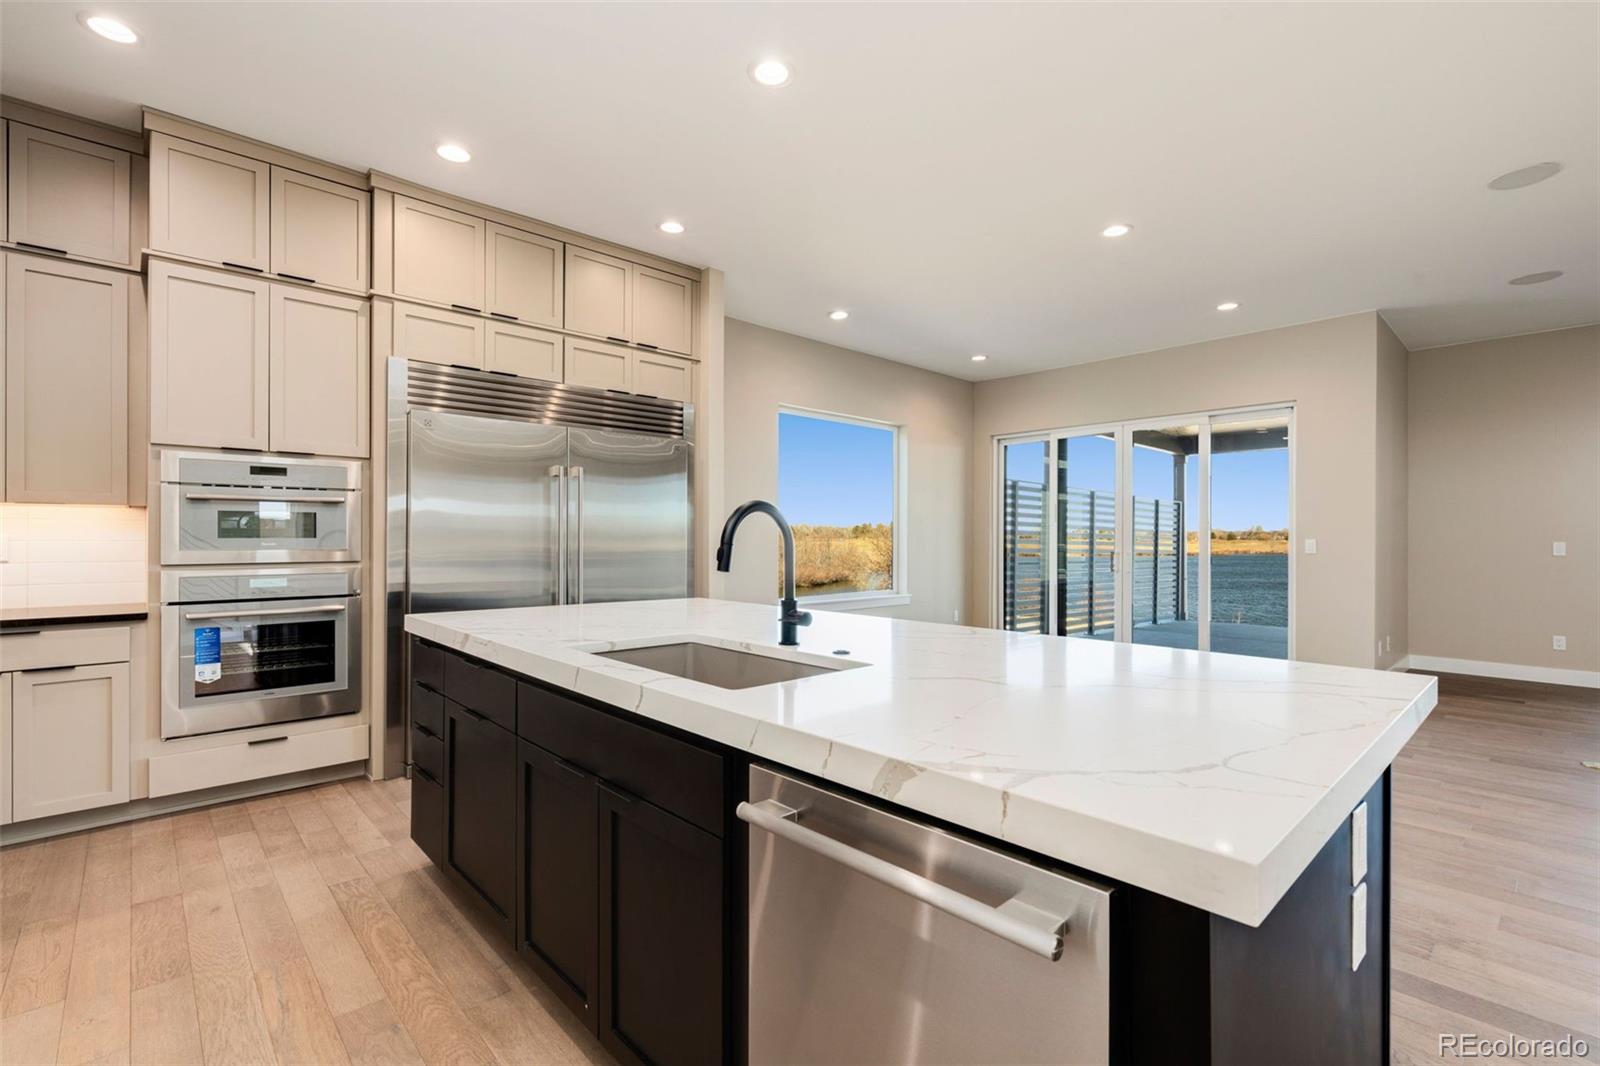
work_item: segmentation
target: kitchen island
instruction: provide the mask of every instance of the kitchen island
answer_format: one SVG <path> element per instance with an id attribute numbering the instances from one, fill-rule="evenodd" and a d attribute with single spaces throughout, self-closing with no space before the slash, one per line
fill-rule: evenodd
<path id="1" fill-rule="evenodd" d="M 463 773 L 447 723 L 456 710 L 497 725 L 575 781 L 589 774 L 601 789 L 636 770 L 621 765 L 611 776 L 572 753 L 589 744 L 594 764 L 629 745 L 599 742 L 562 707 L 584 707 L 601 729 L 632 727 L 717 758 L 718 797 L 692 782 L 692 759 L 663 782 L 609 792 L 656 807 L 724 842 L 720 940 L 734 962 L 723 974 L 720 1059 L 742 1055 L 743 826 L 733 817 L 750 761 L 773 767 L 1112 887 L 1108 1056 L 1116 1060 L 1240 1061 L 1317 1049 L 1309 1058 L 1377 1059 L 1387 1046 L 1387 768 L 1436 703 L 1436 682 L 1427 677 L 820 612 L 794 649 L 778 648 L 774 608 L 702 599 L 412 615 L 414 700 L 443 702 L 443 716 L 412 710 L 424 746 L 442 741 L 427 779 L 440 785 L 440 810 L 418 807 L 422 843 L 449 872 L 454 823 L 472 845 L 484 819 L 453 816 L 449 778 Z M 747 652 L 823 670 L 800 680 L 725 689 L 605 655 L 685 642 Z M 525 759 L 522 773 L 491 795 L 475 767 L 463 783 L 468 809 L 499 810 L 520 855 L 536 819 L 553 817 L 554 801 L 530 806 L 530 781 L 550 780 Z M 485 891 L 484 876 L 463 878 L 500 909 L 509 935 L 527 944 L 518 926 L 534 924 L 526 855 L 508 867 L 506 886 Z M 569 1000 L 607 1026 L 605 998 L 586 988 Z M 461 706 L 435 650 L 462 654 Z M 535 967 L 571 986 L 575 979 L 529 942 Z M 595 984 L 617 986 L 602 942 Z M 615 841 L 599 841 L 598 863 L 616 860 Z M 614 916 L 597 922 L 602 941 L 621 927 Z M 641 764 L 671 765 L 671 757 L 640 753 Z M 640 1059 L 669 1057 L 634 1047 Z"/>

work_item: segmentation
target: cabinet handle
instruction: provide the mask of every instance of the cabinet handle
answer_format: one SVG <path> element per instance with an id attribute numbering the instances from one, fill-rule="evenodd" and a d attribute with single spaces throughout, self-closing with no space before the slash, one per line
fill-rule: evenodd
<path id="1" fill-rule="evenodd" d="M 69 253 L 64 249 L 28 242 L 18 241 L 16 243 L 17 247 L 45 253 L 64 256 Z"/>
<path id="2" fill-rule="evenodd" d="M 253 266 L 227 261 L 222 261 L 220 265 L 230 268 L 260 274 L 265 273 L 265 269 L 261 267 Z"/>
<path id="3" fill-rule="evenodd" d="M 639 801 L 637 797 L 628 792 L 606 782 L 600 780 L 598 787 L 626 807 L 630 807 Z"/>
<path id="4" fill-rule="evenodd" d="M 659 350 L 659 346 L 657 345 L 644 342 L 633 342 L 639 347 L 654 350 Z"/>
<path id="5" fill-rule="evenodd" d="M 482 714 L 464 705 L 456 705 L 467 715 L 480 722 L 488 722 L 489 720 Z"/>
<path id="6" fill-rule="evenodd" d="M 316 279 L 309 277 L 301 276 L 279 271 L 277 276 L 283 278 L 309 284 L 315 284 Z"/>
<path id="7" fill-rule="evenodd" d="M 415 775 L 419 775 L 424 779 L 436 785 L 442 785 L 439 780 L 419 765 L 413 764 L 412 769 Z"/>
<path id="8" fill-rule="evenodd" d="M 427 737 L 435 739 L 440 739 L 438 734 L 420 723 L 413 723 L 415 729 L 422 734 Z"/>
<path id="9" fill-rule="evenodd" d="M 493 317 L 511 321 L 519 321 L 518 316 L 501 312 L 492 311 L 488 313 Z"/>
<path id="10" fill-rule="evenodd" d="M 246 746 L 255 746 L 288 741 L 290 738 L 286 735 L 282 736 L 257 739 L 248 741 Z"/>
<path id="11" fill-rule="evenodd" d="M 626 344 L 630 343 L 627 338 L 611 336 L 606 337 L 607 340 L 619 343 Z"/>
<path id="12" fill-rule="evenodd" d="M 11 636 L 37 635 L 43 632 L 41 629 L 0 629 L 0 637 Z"/>
<path id="13" fill-rule="evenodd" d="M 464 305 L 452 303 L 450 306 L 456 310 L 478 314 L 482 314 L 481 309 Z"/>
<path id="14" fill-rule="evenodd" d="M 28 668 L 21 671 L 22 673 L 39 675 L 46 674 L 66 673 L 75 671 L 77 666 L 64 666 L 66 667 L 42 668 Z"/>

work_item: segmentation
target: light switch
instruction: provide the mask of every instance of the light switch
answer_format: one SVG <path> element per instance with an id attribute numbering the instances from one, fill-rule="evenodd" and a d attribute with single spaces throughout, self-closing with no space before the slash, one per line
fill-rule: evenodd
<path id="1" fill-rule="evenodd" d="M 1367 886 L 1364 882 L 1356 887 L 1351 898 L 1351 971 L 1357 971 L 1365 956 L 1367 947 Z"/>
<path id="2" fill-rule="evenodd" d="M 1567 555 L 1567 545 L 1565 541 L 1553 541 L 1552 555 L 1558 557 L 1563 557 Z"/>
<path id="3" fill-rule="evenodd" d="M 1304 554 L 1313 555 L 1317 554 L 1317 542 L 1315 538 L 1307 538 L 1304 542 Z"/>
<path id="4" fill-rule="evenodd" d="M 1351 818 L 1351 885 L 1359 885 L 1365 876 L 1368 868 L 1368 805 L 1364 802 L 1353 811 Z"/>

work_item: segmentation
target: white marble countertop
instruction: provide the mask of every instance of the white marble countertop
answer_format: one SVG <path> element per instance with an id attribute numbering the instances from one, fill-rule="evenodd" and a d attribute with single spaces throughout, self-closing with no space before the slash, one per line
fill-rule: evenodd
<path id="1" fill-rule="evenodd" d="M 1437 703 L 1433 677 L 1025 634 L 819 611 L 794 650 L 777 648 L 776 607 L 710 600 L 667 601 L 408 615 L 407 631 L 503 667 L 732 747 L 1248 924 L 1260 924 Z M 726 690 L 596 656 L 592 652 L 687 639 L 826 664 L 838 649 L 865 666 L 759 688 Z"/>

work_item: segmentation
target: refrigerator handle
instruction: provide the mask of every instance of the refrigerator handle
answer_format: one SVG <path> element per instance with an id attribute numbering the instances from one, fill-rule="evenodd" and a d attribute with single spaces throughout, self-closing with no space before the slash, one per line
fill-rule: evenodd
<path id="1" fill-rule="evenodd" d="M 575 570 L 576 604 L 584 604 L 584 470 L 582 466 L 572 466 L 570 470 L 575 493 L 575 528 L 574 532 L 576 552 Z"/>
<path id="2" fill-rule="evenodd" d="M 557 464 L 549 467 L 547 473 L 556 483 L 558 528 L 556 596 L 554 600 L 558 603 L 565 603 L 567 590 L 567 526 L 566 519 L 567 505 L 566 472 L 563 466 Z"/>

